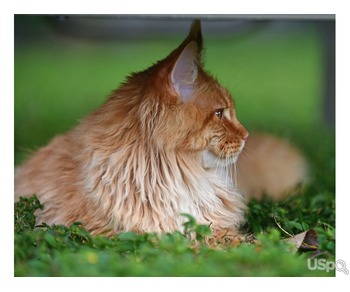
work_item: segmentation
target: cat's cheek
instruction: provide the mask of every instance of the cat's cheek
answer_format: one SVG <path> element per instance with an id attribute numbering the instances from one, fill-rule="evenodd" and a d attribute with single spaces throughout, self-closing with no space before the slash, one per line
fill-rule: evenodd
<path id="1" fill-rule="evenodd" d="M 186 138 L 181 146 L 181 148 L 191 152 L 200 152 L 207 148 L 208 144 L 206 140 L 207 139 L 205 139 L 199 135 L 200 136 L 189 136 Z"/>

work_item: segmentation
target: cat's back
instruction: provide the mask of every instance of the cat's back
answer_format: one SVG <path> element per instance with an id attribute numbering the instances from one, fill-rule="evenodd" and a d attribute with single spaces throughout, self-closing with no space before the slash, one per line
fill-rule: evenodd
<path id="1" fill-rule="evenodd" d="M 254 198 L 260 199 L 265 194 L 272 198 L 278 199 L 288 194 L 297 186 L 306 182 L 308 177 L 308 167 L 304 155 L 295 147 L 285 140 L 265 133 L 253 133 L 248 140 L 245 149 L 238 162 L 237 168 L 238 176 L 238 187 L 244 194 L 247 199 Z"/>

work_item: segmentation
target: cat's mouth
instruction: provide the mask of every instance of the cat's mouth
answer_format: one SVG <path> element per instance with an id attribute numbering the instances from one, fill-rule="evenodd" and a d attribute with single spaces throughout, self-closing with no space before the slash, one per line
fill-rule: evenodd
<path id="1" fill-rule="evenodd" d="M 240 154 L 242 151 L 245 145 L 245 141 L 242 141 L 242 142 L 239 148 L 234 154 L 227 156 L 219 156 L 215 154 L 210 150 L 209 149 L 205 149 L 202 153 L 202 166 L 207 169 L 212 169 L 216 168 L 227 167 L 231 165 L 236 163 Z"/>

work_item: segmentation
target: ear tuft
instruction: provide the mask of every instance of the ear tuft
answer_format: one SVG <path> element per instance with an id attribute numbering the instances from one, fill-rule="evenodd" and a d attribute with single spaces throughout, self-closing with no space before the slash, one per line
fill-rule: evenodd
<path id="1" fill-rule="evenodd" d="M 191 26 L 190 31 L 187 37 L 187 40 L 190 41 L 195 41 L 198 47 L 198 53 L 200 54 L 201 50 L 202 52 L 203 40 L 201 30 L 201 24 L 199 19 L 193 21 Z"/>

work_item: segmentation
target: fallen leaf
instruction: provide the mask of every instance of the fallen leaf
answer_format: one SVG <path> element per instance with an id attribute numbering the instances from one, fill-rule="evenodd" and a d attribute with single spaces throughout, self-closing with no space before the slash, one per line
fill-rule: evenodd
<path id="1" fill-rule="evenodd" d="M 289 238 L 283 240 L 286 242 L 288 242 L 292 244 L 292 252 L 296 253 L 297 252 L 302 252 L 313 251 L 317 250 L 319 245 L 318 241 L 318 237 L 317 233 L 314 229 L 310 229 L 310 230 L 303 232 Z"/>

